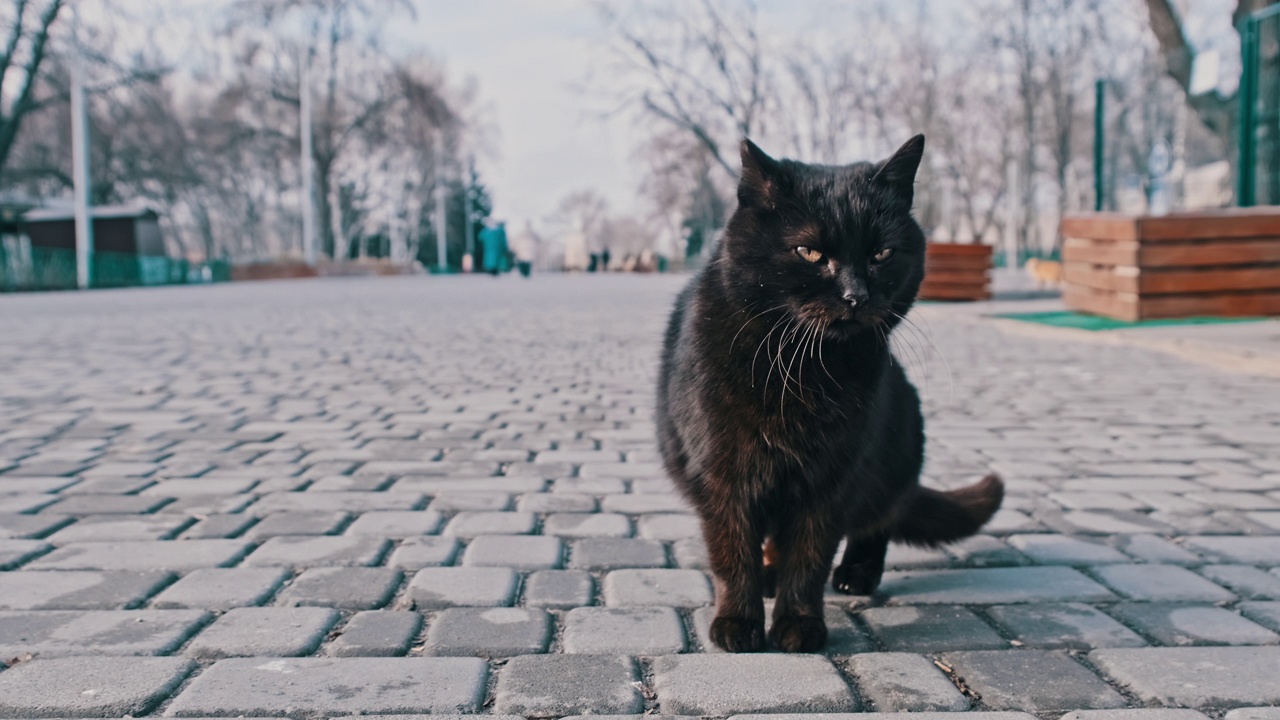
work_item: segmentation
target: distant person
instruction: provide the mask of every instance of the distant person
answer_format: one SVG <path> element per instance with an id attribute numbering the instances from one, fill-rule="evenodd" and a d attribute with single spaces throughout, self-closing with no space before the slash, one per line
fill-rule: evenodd
<path id="1" fill-rule="evenodd" d="M 482 270 L 496 277 L 509 268 L 509 253 L 507 236 L 504 222 L 498 222 L 496 225 L 484 228 L 480 233 L 479 239 L 482 250 Z"/>
<path id="2" fill-rule="evenodd" d="M 513 234 L 510 244 L 516 267 L 522 276 L 526 278 L 530 276 L 539 240 L 530 222 L 526 221 L 522 229 Z"/>
<path id="3" fill-rule="evenodd" d="M 609 250 L 606 246 L 601 253 L 601 272 L 607 272 L 610 267 L 610 261 L 611 255 Z"/>
<path id="4" fill-rule="evenodd" d="M 581 271 L 586 270 L 589 264 L 589 256 L 587 252 L 587 245 L 586 236 L 580 232 L 571 232 L 564 238 L 564 255 L 563 270 L 568 271 Z"/>

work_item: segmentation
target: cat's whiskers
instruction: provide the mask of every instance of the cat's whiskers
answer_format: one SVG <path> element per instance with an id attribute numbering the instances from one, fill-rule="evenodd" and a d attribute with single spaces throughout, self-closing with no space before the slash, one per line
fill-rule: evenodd
<path id="1" fill-rule="evenodd" d="M 769 312 L 786 307 L 785 303 L 766 309 L 747 319 L 736 333 L 730 344 L 730 350 L 732 350 L 738 338 L 741 334 L 751 322 Z M 751 304 L 744 312 L 748 312 L 754 307 L 759 305 L 763 300 Z"/>
<path id="2" fill-rule="evenodd" d="M 951 400 L 954 400 L 954 377 L 946 357 L 937 347 L 931 337 L 932 331 L 930 327 L 926 333 L 925 328 L 921 328 L 912 321 L 901 315 L 899 317 L 909 325 L 917 330 L 934 350 L 934 354 L 938 356 L 942 363 L 947 375 L 949 388 L 948 394 Z M 922 315 L 918 315 L 927 327 L 929 321 Z"/>
<path id="3" fill-rule="evenodd" d="M 904 349 L 910 352 L 909 363 L 910 368 L 920 376 L 925 386 L 926 395 L 929 391 L 929 379 L 928 366 L 926 361 L 927 353 L 924 353 L 922 348 L 917 348 L 918 342 L 913 342 L 919 339 L 913 335 L 894 334 L 886 330 L 886 335 L 890 340 L 890 350 L 894 349 L 892 340 L 900 337 Z M 905 318 L 891 310 L 887 311 L 901 320 Z M 907 327 L 907 331 L 913 328 Z"/>
<path id="4" fill-rule="evenodd" d="M 751 386 L 755 388 L 755 372 L 756 362 L 761 349 L 765 346 L 772 334 L 782 322 L 789 317 L 784 313 L 774 324 L 762 339 L 756 350 L 753 354 L 753 359 L 751 371 Z M 768 376 L 766 376 L 766 381 L 765 386 L 767 389 Z M 772 370 L 770 366 L 770 375 Z"/>

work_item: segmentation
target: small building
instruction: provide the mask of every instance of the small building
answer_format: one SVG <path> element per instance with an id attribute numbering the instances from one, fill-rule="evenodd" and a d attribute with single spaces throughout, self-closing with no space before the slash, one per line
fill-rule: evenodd
<path id="1" fill-rule="evenodd" d="M 97 206 L 90 209 L 93 229 L 93 246 L 90 282 L 93 287 L 116 287 L 161 284 L 169 281 L 169 263 L 156 211 L 142 204 Z M 76 244 L 74 211 L 70 208 L 35 208 L 23 214 L 18 224 L 20 232 L 29 245 L 24 249 L 30 263 L 30 290 L 76 287 Z"/>

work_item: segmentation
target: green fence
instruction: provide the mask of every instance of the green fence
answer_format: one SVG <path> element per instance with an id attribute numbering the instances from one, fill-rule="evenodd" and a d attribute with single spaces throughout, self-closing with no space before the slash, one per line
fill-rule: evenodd
<path id="1" fill-rule="evenodd" d="M 1240 29 L 1242 44 L 1242 72 L 1239 93 L 1240 102 L 1237 195 L 1238 205 L 1280 204 L 1280 5 L 1273 5 L 1246 18 Z"/>
<path id="2" fill-rule="evenodd" d="M 226 260 L 194 263 L 182 259 L 114 253 L 96 253 L 91 256 L 90 271 L 90 286 L 96 288 L 104 288 L 221 282 L 230 281 L 230 265 Z M 74 250 L 7 246 L 0 244 L 0 292 L 74 289 L 77 285 L 76 255 Z"/>

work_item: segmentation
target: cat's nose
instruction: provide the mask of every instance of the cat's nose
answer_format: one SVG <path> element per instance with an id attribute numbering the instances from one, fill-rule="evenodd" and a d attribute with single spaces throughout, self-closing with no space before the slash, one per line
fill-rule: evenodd
<path id="1" fill-rule="evenodd" d="M 868 296 L 864 293 L 849 291 L 844 294 L 843 298 L 852 308 L 856 308 L 866 303 Z"/>

